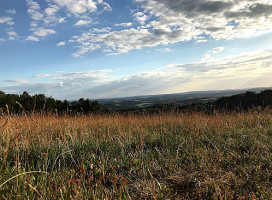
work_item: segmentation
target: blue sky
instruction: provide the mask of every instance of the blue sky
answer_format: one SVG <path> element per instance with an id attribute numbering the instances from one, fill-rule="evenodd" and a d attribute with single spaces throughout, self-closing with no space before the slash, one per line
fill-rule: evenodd
<path id="1" fill-rule="evenodd" d="M 191 91 L 222 89 L 233 89 L 257 87 L 271 87 L 272 63 L 272 2 L 268 0 L 168 0 L 116 0 L 112 1 L 102 0 L 2 0 L 0 4 L 0 89 L 7 93 L 20 93 L 27 91 L 32 94 L 41 93 L 60 99 L 97 98 L 117 97 L 156 94 L 175 93 Z"/>

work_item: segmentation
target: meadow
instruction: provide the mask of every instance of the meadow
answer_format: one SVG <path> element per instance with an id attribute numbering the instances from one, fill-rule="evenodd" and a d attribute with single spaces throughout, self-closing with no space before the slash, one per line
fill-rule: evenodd
<path id="1" fill-rule="evenodd" d="M 218 113 L 211 115 L 200 113 L 169 113 L 138 115 L 127 114 L 64 116 L 38 114 L 17 116 L 13 115 L 3 115 L 0 120 L 0 199 L 271 199 L 272 193 L 272 109 L 261 110 L 257 109 L 240 113 Z"/>

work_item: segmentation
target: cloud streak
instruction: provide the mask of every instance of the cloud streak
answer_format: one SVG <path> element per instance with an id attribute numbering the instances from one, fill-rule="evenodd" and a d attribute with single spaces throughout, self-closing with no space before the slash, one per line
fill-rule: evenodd
<path id="1" fill-rule="evenodd" d="M 201 59 L 202 60 L 206 60 L 210 58 L 211 58 L 211 57 L 213 54 L 217 54 L 221 52 L 226 48 L 224 47 L 215 47 L 217 48 L 213 48 L 213 50 L 207 52 Z"/>
<path id="2" fill-rule="evenodd" d="M 205 62 L 182 64 L 172 64 L 164 67 L 149 71 L 142 72 L 128 76 L 116 76 L 114 71 L 104 70 L 80 72 L 64 72 L 53 74 L 41 74 L 33 76 L 33 81 L 12 79 L 6 81 L 6 83 L 13 83 L 10 85 L 4 85 L 1 87 L 5 92 L 11 91 L 21 93 L 26 90 L 33 94 L 36 93 L 44 93 L 62 99 L 73 99 L 82 97 L 87 98 L 98 98 L 143 95 L 166 93 L 171 93 L 184 92 L 196 90 L 230 89 L 271 86 L 272 60 L 272 49 L 262 51 L 250 52 L 236 56 L 232 56 L 210 60 Z M 35 82 L 38 77 L 39 82 Z M 39 81 L 44 79 L 44 82 Z"/>
<path id="3" fill-rule="evenodd" d="M 16 10 L 14 9 L 10 9 L 12 10 L 6 10 L 7 13 L 12 15 L 15 14 L 16 14 Z"/>
<path id="4" fill-rule="evenodd" d="M 73 25 L 75 26 L 87 26 L 93 23 L 92 20 L 79 20 L 78 22 Z"/>
<path id="5" fill-rule="evenodd" d="M 59 47 L 60 46 L 65 46 L 67 44 L 64 42 L 60 42 L 55 45 L 57 46 Z"/>
<path id="6" fill-rule="evenodd" d="M 128 23 L 124 23 L 116 24 L 113 26 L 122 27 L 129 27 L 133 25 L 133 23 L 129 22 Z"/>

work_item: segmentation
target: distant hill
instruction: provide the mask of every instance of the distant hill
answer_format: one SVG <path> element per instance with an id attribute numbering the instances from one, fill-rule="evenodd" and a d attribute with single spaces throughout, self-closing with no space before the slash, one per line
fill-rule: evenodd
<path id="1" fill-rule="evenodd" d="M 189 112 L 200 111 L 208 113 L 213 113 L 215 110 L 220 111 L 241 111 L 259 107 L 272 107 L 272 88 L 252 88 L 254 89 L 242 90 L 227 90 L 213 91 L 191 92 L 175 94 L 170 94 L 156 95 L 106 99 L 101 99 L 97 101 L 81 98 L 77 101 L 68 102 L 67 100 L 61 101 L 51 97 L 47 97 L 43 94 L 30 95 L 26 92 L 20 95 L 14 94 L 6 94 L 0 90 L 0 113 L 12 113 L 16 114 L 25 113 L 33 113 L 34 111 L 38 113 L 53 113 L 57 112 L 60 114 L 79 114 L 102 113 L 113 113 L 117 112 L 126 113 L 154 113 L 178 111 L 181 112 Z"/>
<path id="2" fill-rule="evenodd" d="M 248 91 L 244 93 L 227 97 L 222 97 L 215 101 L 206 103 L 200 102 L 194 103 L 190 103 L 186 105 L 166 104 L 158 104 L 145 108 L 139 108 L 127 110 L 124 112 L 143 113 L 149 113 L 172 112 L 184 112 L 188 113 L 199 112 L 210 113 L 211 115 L 215 111 L 223 112 L 227 112 L 238 111 L 236 112 L 246 111 L 250 109 L 259 108 L 263 109 L 268 107 L 272 107 L 272 90 L 265 90 L 260 92 L 256 92 Z"/>
<path id="3" fill-rule="evenodd" d="M 139 110 L 149 108 L 149 109 L 162 107 L 173 105 L 180 107 L 181 106 L 185 106 L 189 104 L 204 103 L 202 104 L 215 102 L 222 97 L 227 97 L 244 93 L 248 91 L 258 93 L 264 90 L 268 89 L 272 89 L 272 88 L 250 88 L 252 89 L 228 90 L 222 90 L 202 91 L 198 91 L 182 93 L 168 94 L 156 95 L 140 96 L 130 97 L 118 98 L 100 99 L 96 99 L 98 102 L 107 108 L 114 111 Z"/>
<path id="4" fill-rule="evenodd" d="M 214 105 L 216 109 L 239 110 L 247 110 L 256 107 L 265 107 L 272 106 L 272 90 L 266 90 L 259 93 L 258 93 L 247 91 L 246 93 L 235 95 L 228 97 L 224 97 L 219 99 L 212 104 Z"/>

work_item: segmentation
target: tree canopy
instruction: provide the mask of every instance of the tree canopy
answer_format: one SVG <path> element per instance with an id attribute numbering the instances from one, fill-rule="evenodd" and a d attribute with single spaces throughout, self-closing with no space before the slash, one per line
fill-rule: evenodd
<path id="1" fill-rule="evenodd" d="M 48 97 L 44 94 L 39 94 L 31 95 L 27 92 L 22 92 L 24 93 L 20 95 L 14 94 L 6 94 L 2 91 L 0 91 L 0 112 L 4 113 L 8 112 L 18 114 L 23 112 L 28 113 L 38 112 L 39 113 L 45 112 L 46 113 L 55 113 L 55 112 L 59 113 L 76 114 L 80 113 L 84 114 L 105 112 L 105 108 L 100 104 L 96 101 L 92 101 L 88 99 L 81 98 L 77 101 L 70 102 L 66 100 L 62 101 L 61 100 L 57 100 L 51 97 Z"/>

